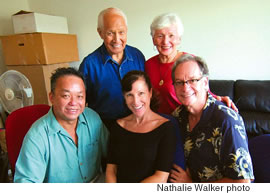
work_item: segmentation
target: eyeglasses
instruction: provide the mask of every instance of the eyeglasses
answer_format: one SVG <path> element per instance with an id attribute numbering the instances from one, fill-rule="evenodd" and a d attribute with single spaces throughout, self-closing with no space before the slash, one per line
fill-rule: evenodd
<path id="1" fill-rule="evenodd" d="M 197 79 L 192 79 L 184 81 L 179 81 L 173 82 L 173 85 L 176 87 L 182 87 L 186 84 L 190 86 L 196 86 L 199 81 L 203 78 L 203 76 Z"/>

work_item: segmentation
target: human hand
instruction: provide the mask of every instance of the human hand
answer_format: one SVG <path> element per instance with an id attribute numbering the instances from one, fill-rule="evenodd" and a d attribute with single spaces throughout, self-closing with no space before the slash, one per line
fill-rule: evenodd
<path id="1" fill-rule="evenodd" d="M 183 170 L 182 168 L 175 164 L 174 163 L 173 168 L 170 173 L 169 180 L 170 182 L 177 183 L 192 183 L 192 180 L 189 173 L 189 172 L 188 168 L 187 171 Z"/>
<path id="2" fill-rule="evenodd" d="M 216 96 L 216 99 L 219 101 L 224 102 L 227 106 L 231 108 L 236 112 L 238 113 L 238 108 L 236 106 L 228 96 Z"/>

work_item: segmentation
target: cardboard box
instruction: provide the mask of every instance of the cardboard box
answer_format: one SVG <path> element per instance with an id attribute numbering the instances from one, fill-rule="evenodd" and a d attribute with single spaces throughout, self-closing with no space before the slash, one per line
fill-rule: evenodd
<path id="1" fill-rule="evenodd" d="M 53 33 L 68 33 L 68 29 L 67 20 L 65 17 L 60 16 L 56 16 L 38 13 L 23 11 L 23 10 L 13 15 L 12 14 L 12 19 L 14 31 L 15 34 L 22 33 L 44 32 Z"/>
<path id="2" fill-rule="evenodd" d="M 51 88 L 50 85 L 50 81 L 51 73 L 56 69 L 60 67 L 69 67 L 69 63 L 61 63 L 59 64 L 43 65 L 15 66 L 7 66 L 8 71 L 9 70 L 15 70 L 20 72 L 26 76 L 30 82 L 33 90 L 34 96 L 34 104 L 47 104 L 51 105 L 48 96 L 49 93 Z"/>
<path id="3" fill-rule="evenodd" d="M 42 33 L 31 33 L 29 34 L 23 34 L 4 36 L 1 37 L 3 51 L 4 61 L 6 65 L 29 65 L 52 64 L 70 62 L 79 60 L 78 50 L 77 43 L 77 39 L 76 35 L 68 34 Z"/>

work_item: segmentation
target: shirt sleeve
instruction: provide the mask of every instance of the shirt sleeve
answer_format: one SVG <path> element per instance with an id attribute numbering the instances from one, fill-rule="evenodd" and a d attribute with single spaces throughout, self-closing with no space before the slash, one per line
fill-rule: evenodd
<path id="1" fill-rule="evenodd" d="M 170 122 L 168 122 L 165 129 L 158 148 L 158 153 L 157 157 L 156 170 L 158 170 L 168 172 L 171 170 L 174 158 L 174 154 L 176 149 L 176 139 L 174 127 L 172 123 Z"/>
<path id="2" fill-rule="evenodd" d="M 101 128 L 101 134 L 100 138 L 101 137 L 102 153 L 102 157 L 105 158 L 107 157 L 108 144 L 109 136 L 109 132 L 106 127 L 104 123 L 102 123 Z"/>
<path id="3" fill-rule="evenodd" d="M 223 123 L 223 129 L 224 133 L 220 153 L 221 161 L 225 167 L 224 168 L 224 176 L 233 179 L 254 179 L 252 163 L 251 158 L 248 147 L 248 140 L 245 129 L 244 123 L 241 116 L 231 110 L 230 118 L 226 119 Z"/>
<path id="4" fill-rule="evenodd" d="M 43 140 L 41 136 L 39 135 L 31 136 L 31 134 L 27 134 L 23 142 L 23 143 L 18 159 L 16 163 L 15 170 L 14 182 L 18 182 L 21 183 L 26 182 L 31 183 L 42 183 L 44 180 L 46 172 L 47 161 L 45 153 L 45 145 Z"/>

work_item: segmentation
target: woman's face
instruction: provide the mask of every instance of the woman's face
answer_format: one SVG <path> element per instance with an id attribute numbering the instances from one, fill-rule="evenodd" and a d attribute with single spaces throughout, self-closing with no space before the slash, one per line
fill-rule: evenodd
<path id="1" fill-rule="evenodd" d="M 146 111 L 150 109 L 150 103 L 152 95 L 152 90 L 149 91 L 149 89 L 144 79 L 142 78 L 137 79 L 132 85 L 132 90 L 128 92 L 125 93 L 124 96 L 126 103 L 128 107 L 132 112 L 135 116 L 140 117 L 144 115 Z"/>
<path id="2" fill-rule="evenodd" d="M 167 27 L 160 29 L 155 30 L 154 36 L 153 39 L 153 43 L 156 47 L 159 53 L 160 54 L 164 56 L 168 56 L 175 54 L 177 51 L 177 47 L 180 43 L 180 36 L 178 35 L 177 28 L 175 25 L 171 25 L 170 27 Z"/>

